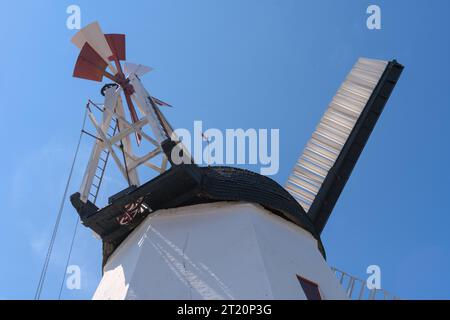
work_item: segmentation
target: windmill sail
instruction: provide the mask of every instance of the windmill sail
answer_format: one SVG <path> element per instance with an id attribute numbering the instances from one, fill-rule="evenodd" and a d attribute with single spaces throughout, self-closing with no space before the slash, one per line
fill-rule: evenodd
<path id="1" fill-rule="evenodd" d="M 286 188 L 305 210 L 313 222 L 318 232 L 322 231 L 340 194 L 354 167 L 402 71 L 403 66 L 394 61 L 389 62 L 385 61 L 360 58 L 355 65 L 339 89 L 319 123 L 298 160 L 286 184 Z"/>

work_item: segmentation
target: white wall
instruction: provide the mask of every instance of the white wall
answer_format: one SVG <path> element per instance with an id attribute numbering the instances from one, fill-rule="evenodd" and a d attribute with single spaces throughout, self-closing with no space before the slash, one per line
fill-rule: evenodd
<path id="1" fill-rule="evenodd" d="M 317 248 L 316 240 L 306 231 L 294 224 L 269 212 L 260 206 L 248 203 L 220 202 L 159 211 L 146 218 L 136 230 L 121 244 L 110 258 L 104 269 L 104 275 L 93 299 L 306 299 L 297 278 L 297 274 L 319 284 L 322 296 L 326 299 L 345 299 L 345 294 Z"/>

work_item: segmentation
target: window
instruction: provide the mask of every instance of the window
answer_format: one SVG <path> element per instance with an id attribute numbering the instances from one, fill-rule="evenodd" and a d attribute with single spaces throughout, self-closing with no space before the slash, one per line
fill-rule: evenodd
<path id="1" fill-rule="evenodd" d="M 297 274 L 297 278 L 300 283 L 305 295 L 306 296 L 308 300 L 322 300 L 320 293 L 319 288 L 317 284 L 313 282 L 298 275 Z"/>

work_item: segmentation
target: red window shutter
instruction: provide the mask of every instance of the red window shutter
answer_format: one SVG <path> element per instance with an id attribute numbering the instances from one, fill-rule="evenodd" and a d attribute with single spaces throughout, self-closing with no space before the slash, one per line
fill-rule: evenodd
<path id="1" fill-rule="evenodd" d="M 317 284 L 313 282 L 298 275 L 297 274 L 297 278 L 300 283 L 303 290 L 308 300 L 322 300 L 322 298 L 320 294 L 319 288 Z"/>

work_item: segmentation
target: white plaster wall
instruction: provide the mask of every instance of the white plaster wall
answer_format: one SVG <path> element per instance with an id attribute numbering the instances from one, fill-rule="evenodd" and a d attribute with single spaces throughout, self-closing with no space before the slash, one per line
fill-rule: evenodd
<path id="1" fill-rule="evenodd" d="M 345 299 L 345 295 L 334 275 L 327 265 L 317 248 L 317 242 L 308 232 L 284 219 L 275 215 L 258 205 L 232 202 L 220 202 L 158 211 L 148 218 L 121 244 L 110 258 L 104 269 L 104 275 L 94 295 L 94 299 L 306 299 L 297 278 L 296 273 L 319 284 L 322 296 L 328 299 Z"/>

